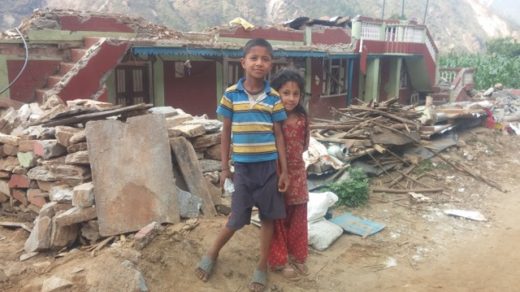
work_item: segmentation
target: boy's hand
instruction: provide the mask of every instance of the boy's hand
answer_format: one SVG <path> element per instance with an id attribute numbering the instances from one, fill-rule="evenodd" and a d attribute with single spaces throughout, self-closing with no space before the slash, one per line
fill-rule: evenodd
<path id="1" fill-rule="evenodd" d="M 283 172 L 279 175 L 278 186 L 278 191 L 283 193 L 287 191 L 289 184 L 289 180 L 287 174 L 284 172 Z"/>
<path id="2" fill-rule="evenodd" d="M 229 169 L 225 169 L 227 170 L 222 170 L 220 173 L 220 187 L 223 188 L 226 178 L 232 179 L 232 175 Z"/>

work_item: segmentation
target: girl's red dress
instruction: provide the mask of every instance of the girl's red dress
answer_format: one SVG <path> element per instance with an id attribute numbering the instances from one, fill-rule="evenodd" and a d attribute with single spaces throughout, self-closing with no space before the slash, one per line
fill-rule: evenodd
<path id="1" fill-rule="evenodd" d="M 269 263 L 271 267 L 279 267 L 287 264 L 289 256 L 293 261 L 299 263 L 304 263 L 308 255 L 307 211 L 308 194 L 307 181 L 307 174 L 302 155 L 304 151 L 307 137 L 307 123 L 306 118 L 302 116 L 298 116 L 295 123 L 290 124 L 285 122 L 283 126 L 283 132 L 286 146 L 289 183 L 288 191 L 284 194 L 287 214 L 286 219 L 274 220 L 274 232 L 270 248 Z"/>

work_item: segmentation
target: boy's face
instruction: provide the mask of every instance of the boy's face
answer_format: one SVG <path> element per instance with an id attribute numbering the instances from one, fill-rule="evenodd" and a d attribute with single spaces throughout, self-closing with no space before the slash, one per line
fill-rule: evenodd
<path id="1" fill-rule="evenodd" d="M 262 46 L 253 46 L 249 51 L 244 58 L 241 59 L 241 64 L 245 72 L 246 78 L 263 79 L 268 75 L 271 70 L 272 66 L 272 57 L 268 49 Z"/>

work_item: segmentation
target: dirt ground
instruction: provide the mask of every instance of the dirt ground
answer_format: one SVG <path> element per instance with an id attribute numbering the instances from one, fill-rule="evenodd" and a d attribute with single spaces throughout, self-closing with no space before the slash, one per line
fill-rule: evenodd
<path id="1" fill-rule="evenodd" d="M 295 281 L 290 281 L 273 272 L 269 277 L 269 291 L 517 291 L 520 283 L 520 251 L 517 247 L 520 238 L 520 193 L 520 160 L 518 149 L 520 137 L 508 136 L 482 128 L 477 128 L 459 134 L 459 145 L 442 153 L 452 161 L 462 161 L 473 171 L 500 184 L 507 192 L 503 193 L 452 168 L 437 157 L 417 168 L 415 174 L 426 173 L 422 181 L 430 185 L 444 187 L 443 194 L 425 194 L 433 200 L 428 203 L 415 203 L 405 194 L 372 193 L 366 206 L 354 209 L 334 209 L 336 214 L 346 211 L 385 224 L 385 230 L 367 238 L 344 234 L 328 249 L 320 252 L 311 250 L 308 264 L 310 275 Z M 249 226 L 238 232 L 222 251 L 219 261 L 209 282 L 203 283 L 194 276 L 194 267 L 225 221 L 225 217 L 214 219 L 202 219 L 192 231 L 181 229 L 182 225 L 170 225 L 142 251 L 132 248 L 131 236 L 122 237 L 93 256 L 90 252 L 81 247 L 60 255 L 56 252 L 44 253 L 23 262 L 18 261 L 28 232 L 21 229 L 0 228 L 0 291 L 40 291 L 43 280 L 55 275 L 73 282 L 72 291 L 130 291 L 135 283 L 137 270 L 141 271 L 149 291 L 247 291 L 247 284 L 255 264 L 257 253 L 257 227 Z M 444 209 L 479 210 L 489 220 L 481 222 L 444 215 Z M 385 176 L 370 181 L 373 186 L 382 185 L 393 178 Z M 0 219 L 13 221 L 19 217 L 4 217 Z M 130 265 L 121 265 L 126 260 Z"/>

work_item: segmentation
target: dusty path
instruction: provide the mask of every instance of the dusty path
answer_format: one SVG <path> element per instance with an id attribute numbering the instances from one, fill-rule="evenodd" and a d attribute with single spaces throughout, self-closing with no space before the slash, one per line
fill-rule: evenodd
<path id="1" fill-rule="evenodd" d="M 298 281 L 289 281 L 276 274 L 270 274 L 269 291 L 513 291 L 520 291 L 520 226 L 520 160 L 517 148 L 520 138 L 503 136 L 488 132 L 463 135 L 465 145 L 444 154 L 451 159 L 463 159 L 473 170 L 497 181 L 510 192 L 502 193 L 484 184 L 452 170 L 437 162 L 431 172 L 436 174 L 430 183 L 442 185 L 447 190 L 445 195 L 431 195 L 434 203 L 418 204 L 410 202 L 407 196 L 372 194 L 368 205 L 350 212 L 386 224 L 386 228 L 378 234 L 364 239 L 353 235 L 342 235 L 330 248 L 323 252 L 311 251 L 308 264 L 311 275 Z M 236 234 L 222 252 L 214 273 L 209 282 L 203 283 L 194 276 L 193 270 L 199 258 L 210 244 L 225 221 L 224 216 L 216 219 L 200 220 L 200 225 L 188 233 L 178 232 L 178 226 L 170 226 L 145 249 L 138 251 L 131 247 L 131 240 L 120 240 L 114 245 L 104 249 L 94 257 L 82 250 L 54 258 L 55 253 L 46 253 L 23 262 L 17 260 L 27 235 L 25 231 L 0 228 L 0 268 L 10 281 L 0 281 L 0 291 L 40 291 L 43 280 L 56 275 L 74 282 L 74 291 L 124 291 L 133 273 L 122 274 L 121 263 L 126 260 L 133 262 L 142 273 L 150 291 L 245 291 L 257 257 L 257 227 L 248 226 Z M 480 210 L 489 220 L 484 223 L 447 216 L 441 212 L 447 208 Z"/>

